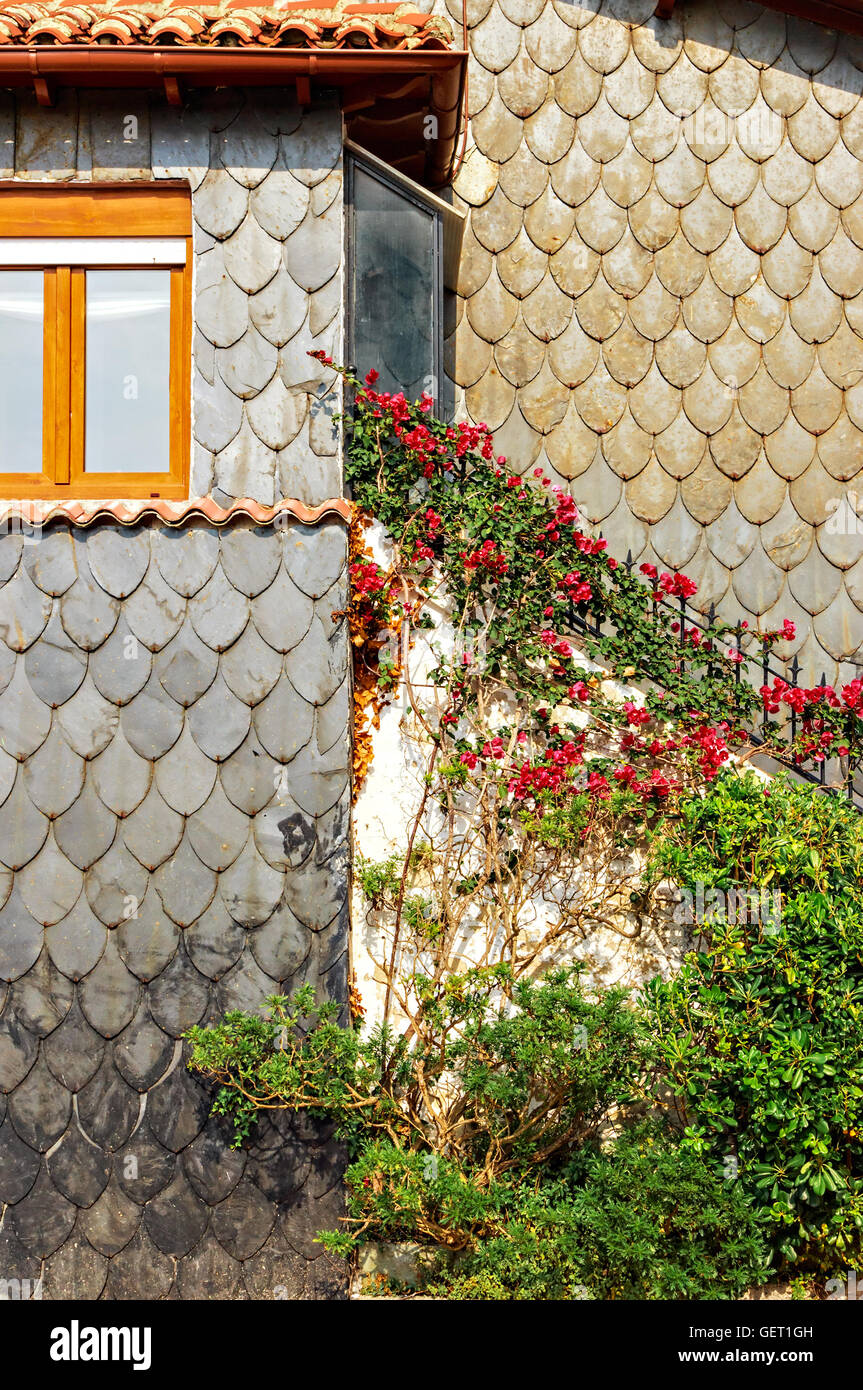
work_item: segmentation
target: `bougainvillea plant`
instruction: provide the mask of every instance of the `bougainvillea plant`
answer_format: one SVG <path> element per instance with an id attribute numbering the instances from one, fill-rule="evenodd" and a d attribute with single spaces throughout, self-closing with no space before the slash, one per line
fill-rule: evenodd
<path id="1" fill-rule="evenodd" d="M 572 498 L 537 467 L 528 479 L 510 470 L 485 424 L 447 423 L 433 416 L 430 396 L 416 402 L 376 389 L 376 371 L 362 382 L 319 352 L 316 357 L 343 377 L 353 397 L 352 412 L 346 417 L 347 477 L 361 515 L 378 518 L 392 538 L 391 561 L 384 567 L 362 548 L 353 557 L 352 578 L 363 634 L 401 633 L 403 647 L 406 626 L 426 623 L 428 603 L 445 592 L 459 641 L 432 675 L 444 699 L 435 735 L 449 742 L 465 768 L 494 764 L 509 797 L 537 808 L 575 787 L 603 799 L 617 786 L 643 802 L 660 803 L 690 777 L 711 779 L 734 753 L 744 757 L 755 748 L 746 728 L 772 739 L 769 717 L 785 707 L 796 715 L 796 742 L 776 744 L 785 756 L 816 760 L 858 753 L 863 739 L 863 681 L 853 681 L 837 692 L 830 686 L 796 689 L 778 678 L 759 692 L 738 670 L 795 638 L 792 622 L 770 632 L 751 632 L 746 622 L 687 627 L 682 605 L 697 592 L 693 580 L 644 563 L 636 574 L 609 555 L 605 541 L 588 534 Z M 507 725 L 479 745 L 464 737 L 466 713 L 489 694 L 489 679 L 514 696 L 518 727 Z M 578 645 L 613 678 L 650 683 L 643 702 L 613 700 L 577 654 L 572 637 L 574 616 L 588 621 Z M 587 724 L 606 735 L 588 750 Z M 392 660 L 383 667 L 384 684 L 392 680 Z M 680 601 L 681 617 L 663 600 Z"/>

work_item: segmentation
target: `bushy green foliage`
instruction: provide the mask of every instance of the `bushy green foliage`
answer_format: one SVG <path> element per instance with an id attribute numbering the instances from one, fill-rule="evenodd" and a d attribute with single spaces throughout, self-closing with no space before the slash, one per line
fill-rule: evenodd
<path id="1" fill-rule="evenodd" d="M 850 804 L 805 786 L 776 781 L 767 786 L 752 774 L 744 778 L 724 774 L 704 795 L 685 804 L 674 837 L 660 851 L 661 866 L 692 893 L 700 883 L 725 890 L 766 886 L 780 893 L 779 922 L 730 921 L 728 912 L 702 924 L 701 948 L 670 981 L 654 981 L 648 993 L 649 1016 L 668 1075 L 687 1115 L 686 1146 L 695 1151 L 737 1164 L 742 1184 L 770 1214 L 779 1253 L 790 1263 L 851 1259 L 860 1253 L 863 1216 L 863 820 Z"/>
<path id="2" fill-rule="evenodd" d="M 500 1229 L 455 1262 L 441 1262 L 426 1283 L 429 1290 L 447 1298 L 553 1300 L 579 1298 L 613 1300 L 732 1299 L 765 1280 L 770 1272 L 770 1256 L 763 1223 L 739 1184 L 725 1180 L 708 1161 L 681 1148 L 676 1134 L 668 1125 L 649 1122 L 628 1126 L 608 1149 L 586 1145 L 560 1172 L 537 1185 L 515 1184 L 494 1194 Z"/>
<path id="3" fill-rule="evenodd" d="M 438 1252 L 427 1279 L 432 1293 L 451 1298 L 687 1298 L 735 1296 L 767 1271 L 766 1246 L 757 1216 L 738 1184 L 725 1180 L 715 1164 L 683 1149 L 669 1126 L 635 1120 L 651 1057 L 641 1018 L 622 990 L 593 993 L 584 986 L 579 969 L 553 971 L 543 982 L 510 982 L 505 969 L 452 977 L 444 1004 L 428 995 L 440 1046 L 418 1047 L 379 1028 L 367 1038 L 336 1023 L 330 1006 L 314 1014 L 310 993 L 269 1001 L 269 1018 L 232 1013 L 216 1028 L 191 1030 L 191 1067 L 222 1082 L 214 1108 L 232 1116 L 241 1143 L 259 1109 L 273 1106 L 310 1111 L 334 1120 L 353 1160 L 346 1173 L 347 1218 L 343 1229 L 320 1236 L 330 1252 L 347 1257 L 366 1240 L 418 1240 Z M 610 1147 L 600 1142 L 614 1120 L 624 1131 Z"/>
<path id="4" fill-rule="evenodd" d="M 583 987 L 581 966 L 551 971 L 541 983 L 514 979 L 505 964 L 449 976 L 441 993 L 429 979 L 416 982 L 425 1006 L 425 1031 L 421 1037 L 378 1025 L 364 1039 L 358 1028 L 339 1026 L 332 1003 L 316 1008 L 310 985 L 288 998 L 275 996 L 266 1001 L 267 1017 L 233 1012 L 215 1027 L 190 1029 L 190 1067 L 220 1082 L 214 1108 L 233 1119 L 238 1143 L 246 1137 L 257 1111 L 273 1106 L 313 1111 L 333 1120 L 354 1155 L 380 1133 L 410 1153 L 446 1153 L 466 1179 L 483 1185 L 502 1172 L 528 1170 L 560 1150 L 595 1133 L 612 1108 L 631 1098 L 645 1065 L 646 1052 L 637 1017 L 622 989 L 595 993 Z M 459 1244 L 460 1233 L 443 1231 L 445 1243 Z"/>

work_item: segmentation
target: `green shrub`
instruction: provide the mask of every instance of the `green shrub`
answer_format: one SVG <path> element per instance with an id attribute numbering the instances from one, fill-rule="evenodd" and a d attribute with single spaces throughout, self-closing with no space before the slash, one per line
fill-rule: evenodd
<path id="1" fill-rule="evenodd" d="M 711 919 L 701 924 L 700 948 L 673 979 L 653 982 L 647 993 L 649 1018 L 669 1078 L 686 1117 L 686 1146 L 738 1168 L 742 1185 L 772 1218 L 775 1246 L 785 1261 L 817 1267 L 859 1255 L 863 1230 L 863 820 L 850 804 L 805 786 L 726 774 L 684 808 L 675 836 L 659 852 L 660 867 L 691 893 L 703 888 L 779 891 L 779 920 L 760 921 L 715 907 Z"/>
<path id="2" fill-rule="evenodd" d="M 347 1258 L 368 1241 L 416 1241 L 437 1253 L 428 1289 L 441 1297 L 500 1299 L 732 1297 L 765 1274 L 768 1256 L 758 1221 L 739 1184 L 722 1179 L 715 1165 L 682 1147 L 670 1127 L 638 1121 L 651 1060 L 642 1018 L 623 990 L 590 991 L 577 968 L 552 971 L 542 982 L 512 981 L 505 967 L 450 977 L 442 1001 L 428 986 L 425 1043 L 378 1028 L 367 1037 L 336 1023 L 331 1005 L 315 1013 L 311 990 L 269 1001 L 269 1017 L 233 1013 L 215 1028 L 190 1030 L 192 1068 L 221 1082 L 213 1108 L 232 1117 L 241 1143 L 262 1108 L 304 1109 L 333 1119 L 353 1158 L 346 1174 L 347 1214 L 343 1229 L 319 1236 L 329 1251 Z M 599 1142 L 614 1123 L 624 1131 L 607 1152 Z"/>
<path id="3" fill-rule="evenodd" d="M 670 1126 L 645 1123 L 626 1128 L 608 1152 L 589 1145 L 556 1177 L 549 1176 L 537 1188 L 523 1184 L 495 1197 L 502 1228 L 455 1262 L 441 1267 L 428 1281 L 429 1289 L 447 1298 L 552 1300 L 574 1298 L 613 1300 L 731 1299 L 768 1278 L 771 1260 L 761 1221 L 739 1184 L 723 1179 L 707 1161 L 683 1149 Z"/>

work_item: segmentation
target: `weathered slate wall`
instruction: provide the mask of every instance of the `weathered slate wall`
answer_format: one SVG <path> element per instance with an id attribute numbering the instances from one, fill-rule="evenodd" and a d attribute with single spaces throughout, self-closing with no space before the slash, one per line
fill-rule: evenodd
<path id="1" fill-rule="evenodd" d="M 346 540 L 341 521 L 260 529 L 241 519 L 224 528 L 98 525 L 84 531 L 56 525 L 28 544 L 12 534 L 0 539 L 0 1172 L 0 1279 L 44 1279 L 45 1298 L 251 1298 L 339 1296 L 340 1280 L 312 1240 L 317 1229 L 335 1224 L 340 1210 L 339 1155 L 323 1136 L 288 1123 L 263 1124 L 249 1152 L 231 1153 L 228 1128 L 208 1117 L 208 1093 L 185 1071 L 180 1033 L 233 1007 L 257 1008 L 264 996 L 311 980 L 324 997 L 346 998 L 346 899 L 349 792 L 347 646 L 339 613 L 346 606 Z"/>
<path id="2" fill-rule="evenodd" d="M 498 447 L 520 468 L 542 467 L 567 480 L 587 516 L 604 530 L 613 553 L 686 570 L 701 586 L 700 598 L 733 620 L 743 612 L 774 628 L 784 616 L 795 620 L 803 672 L 850 677 L 849 656 L 863 661 L 863 522 L 834 526 L 837 505 L 863 485 L 863 48 L 860 41 L 743 0 L 680 0 L 670 21 L 654 19 L 655 0 L 468 0 L 470 132 L 466 158 L 454 187 L 470 214 L 448 360 L 468 415 L 495 427 Z M 437 0 L 460 25 L 462 0 Z"/>
<path id="3" fill-rule="evenodd" d="M 346 604 L 346 540 L 342 521 L 257 527 L 241 518 L 220 531 L 203 524 L 51 527 L 31 543 L 9 534 L 0 539 L 0 1161 L 0 1279 L 43 1279 L 44 1297 L 221 1298 L 339 1297 L 344 1285 L 312 1239 L 340 1213 L 339 1154 L 323 1132 L 266 1121 L 249 1152 L 232 1153 L 227 1128 L 208 1119 L 209 1097 L 183 1067 L 182 1030 L 309 979 L 327 997 L 346 999 L 348 796 L 347 638 L 337 614 Z M 192 189 L 195 249 L 192 495 L 272 503 L 285 495 L 313 504 L 341 493 L 339 445 L 311 347 L 337 354 L 341 340 L 342 232 L 341 116 L 335 102 L 301 113 L 280 94 L 213 94 L 178 111 L 136 94 L 70 95 L 48 110 L 24 96 L 0 98 L 0 177 L 91 182 L 181 177 Z"/>
<path id="4" fill-rule="evenodd" d="M 313 347 L 338 355 L 342 329 L 342 126 L 338 103 L 324 101 L 304 113 L 282 93 L 229 91 L 194 95 L 180 110 L 142 93 L 68 93 L 52 108 L 41 108 L 31 96 L 0 94 L 0 177 L 34 181 L 90 182 L 183 179 L 191 185 L 195 244 L 192 496 L 213 495 L 219 502 L 246 495 L 268 505 L 281 496 L 317 503 L 341 493 L 341 472 L 331 399 L 323 400 L 321 370 L 306 354 Z"/>

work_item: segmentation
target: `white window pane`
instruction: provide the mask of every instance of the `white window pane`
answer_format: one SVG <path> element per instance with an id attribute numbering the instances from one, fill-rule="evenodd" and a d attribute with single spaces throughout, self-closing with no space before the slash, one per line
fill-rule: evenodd
<path id="1" fill-rule="evenodd" d="M 165 270 L 89 270 L 86 276 L 86 419 L 85 466 L 87 473 L 114 472 L 165 472 L 169 470 L 170 272 Z"/>
<path id="2" fill-rule="evenodd" d="M 402 390 L 412 400 L 431 384 L 435 368 L 434 217 L 356 165 L 354 167 L 354 262 L 351 325 L 354 365 L 361 377 L 372 367 L 380 372 L 377 390 Z"/>
<path id="3" fill-rule="evenodd" d="M 16 271 L 0 270 L 0 472 L 42 472 L 42 441 L 44 277 L 42 271 Z"/>

